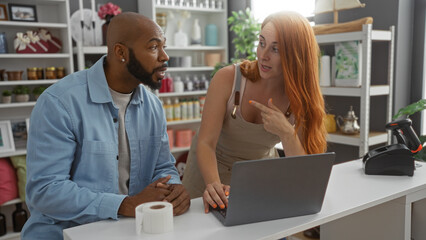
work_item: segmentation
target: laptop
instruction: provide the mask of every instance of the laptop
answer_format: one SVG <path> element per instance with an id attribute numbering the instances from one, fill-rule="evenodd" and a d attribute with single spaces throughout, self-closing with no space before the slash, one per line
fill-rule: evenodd
<path id="1" fill-rule="evenodd" d="M 321 209 L 335 157 L 335 152 L 327 153 L 269 159 L 241 161 L 234 163 L 232 170 L 231 183 L 231 189 L 228 201 L 228 207 L 223 210 L 219 208 L 216 209 L 210 208 L 211 212 L 226 226 L 230 226 L 257 222 L 278 219 L 318 213 Z"/>

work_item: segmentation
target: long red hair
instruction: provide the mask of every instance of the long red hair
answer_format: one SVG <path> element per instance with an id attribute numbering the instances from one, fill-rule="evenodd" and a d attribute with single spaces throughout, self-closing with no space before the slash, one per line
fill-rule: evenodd
<path id="1" fill-rule="evenodd" d="M 279 51 L 283 72 L 283 79 L 285 86 L 285 92 L 290 102 L 291 110 L 296 120 L 295 135 L 301 127 L 303 135 L 303 140 L 302 144 L 305 151 L 309 154 L 321 153 L 325 151 L 327 147 L 326 136 L 326 131 L 324 123 L 325 111 L 324 102 L 319 83 L 319 69 L 318 71 L 319 48 L 314 34 L 312 28 L 306 18 L 297 13 L 285 11 L 269 15 L 262 24 L 262 29 L 267 23 L 271 22 L 274 26 L 278 36 Z M 242 74 L 248 79 L 252 81 L 258 81 L 260 77 L 257 60 L 255 61 L 244 61 L 241 65 Z"/>

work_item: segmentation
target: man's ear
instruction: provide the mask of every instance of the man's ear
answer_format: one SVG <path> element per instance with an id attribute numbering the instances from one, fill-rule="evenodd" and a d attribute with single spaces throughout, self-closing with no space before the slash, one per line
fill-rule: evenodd
<path id="1" fill-rule="evenodd" d="M 120 43 L 116 43 L 114 46 L 114 55 L 117 60 L 117 61 L 122 62 L 124 63 L 128 61 L 128 50 L 126 46 Z"/>

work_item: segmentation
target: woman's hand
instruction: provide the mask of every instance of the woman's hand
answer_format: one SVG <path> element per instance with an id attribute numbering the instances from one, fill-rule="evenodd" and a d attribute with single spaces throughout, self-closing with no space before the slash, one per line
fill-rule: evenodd
<path id="1" fill-rule="evenodd" d="M 228 200 L 227 196 L 229 196 L 230 187 L 229 185 L 225 185 L 218 182 L 212 182 L 214 183 L 207 184 L 206 188 L 203 194 L 203 201 L 205 210 L 205 214 L 209 212 L 209 206 L 211 206 L 214 208 L 221 207 L 219 208 L 223 209 L 228 206 Z"/>
<path id="2" fill-rule="evenodd" d="M 288 134 L 294 134 L 294 128 L 292 124 L 287 119 L 282 111 L 272 103 L 272 97 L 268 101 L 268 106 L 266 106 L 253 100 L 250 100 L 249 103 L 261 111 L 262 120 L 264 125 L 265 130 L 282 138 L 285 136 L 288 136 Z"/>

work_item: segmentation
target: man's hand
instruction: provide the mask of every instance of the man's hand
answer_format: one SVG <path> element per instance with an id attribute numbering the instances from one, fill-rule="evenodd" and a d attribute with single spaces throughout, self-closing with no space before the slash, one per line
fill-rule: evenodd
<path id="1" fill-rule="evenodd" d="M 135 215 L 135 208 L 139 205 L 146 202 L 158 201 L 162 201 L 174 191 L 164 187 L 156 187 L 159 186 L 167 186 L 167 182 L 170 180 L 171 176 L 170 175 L 166 177 L 161 178 L 147 186 L 145 189 L 136 195 L 126 197 L 122 202 L 118 211 L 118 214 L 125 216 L 134 217 Z"/>
<path id="2" fill-rule="evenodd" d="M 188 193 L 182 184 L 171 184 L 168 189 L 172 192 L 162 201 L 167 201 L 173 205 L 173 212 L 175 216 L 180 215 L 187 211 L 189 209 L 190 203 L 190 198 Z"/>

